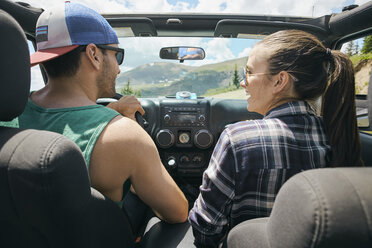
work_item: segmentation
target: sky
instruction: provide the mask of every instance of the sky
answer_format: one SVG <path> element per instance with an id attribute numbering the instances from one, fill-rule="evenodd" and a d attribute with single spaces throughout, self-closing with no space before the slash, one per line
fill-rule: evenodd
<path id="1" fill-rule="evenodd" d="M 123 13 L 174 12 L 209 13 L 230 13 L 257 14 L 299 16 L 321 16 L 327 14 L 341 12 L 342 7 L 347 5 L 356 4 L 360 5 L 369 1 L 366 0 L 261 0 L 257 1 L 247 0 L 70 0 L 70 2 L 80 3 L 90 7 L 100 13 Z M 185 40 L 173 39 L 154 39 L 149 45 L 148 41 L 142 44 L 140 39 L 128 39 L 120 38 L 121 47 L 125 48 L 126 52 L 124 63 L 120 68 L 122 72 L 132 69 L 144 62 L 141 58 L 149 59 L 150 55 L 154 61 L 160 61 L 157 51 L 164 46 L 189 45 L 205 47 L 207 56 L 204 60 L 184 63 L 190 65 L 200 65 L 219 62 L 244 56 L 248 56 L 255 42 L 254 40 L 249 41 L 240 39 L 204 39 L 198 38 Z M 37 7 L 47 9 L 59 3 L 63 3 L 65 0 L 21 0 Z M 37 66 L 32 71 L 32 89 L 40 88 L 41 75 Z"/>
<path id="2" fill-rule="evenodd" d="M 333 10 L 339 11 L 344 6 L 352 4 L 356 4 L 360 5 L 369 1 L 366 0 L 258 0 L 181 0 L 94 0 L 72 0 L 70 1 L 84 4 L 94 9 L 100 13 L 135 12 L 192 12 L 215 13 L 234 13 L 257 14 L 285 15 L 308 16 L 320 16 L 325 14 L 329 14 Z M 60 2 L 64 2 L 64 0 L 22 0 L 36 7 L 41 7 L 45 9 Z"/>

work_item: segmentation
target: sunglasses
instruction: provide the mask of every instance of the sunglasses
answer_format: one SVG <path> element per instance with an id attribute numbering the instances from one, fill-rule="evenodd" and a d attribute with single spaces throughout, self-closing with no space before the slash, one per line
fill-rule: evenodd
<path id="1" fill-rule="evenodd" d="M 124 49 L 110 46 L 106 45 L 98 45 L 96 44 L 97 47 L 105 50 L 110 50 L 118 52 L 116 54 L 116 59 L 118 64 L 121 65 L 123 61 L 124 57 Z"/>
<path id="2" fill-rule="evenodd" d="M 249 76 L 258 75 L 273 75 L 273 73 L 247 73 L 246 68 L 243 68 L 243 75 L 245 86 L 249 85 L 248 84 L 248 78 Z"/>

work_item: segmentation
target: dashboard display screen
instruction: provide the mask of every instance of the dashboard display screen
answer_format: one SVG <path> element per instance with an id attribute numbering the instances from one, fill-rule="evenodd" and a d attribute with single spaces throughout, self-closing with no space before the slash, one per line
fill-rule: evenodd
<path id="1" fill-rule="evenodd" d="M 178 122 L 185 123 L 194 123 L 196 120 L 196 115 L 186 114 L 180 114 L 175 116 L 176 117 L 176 121 Z"/>

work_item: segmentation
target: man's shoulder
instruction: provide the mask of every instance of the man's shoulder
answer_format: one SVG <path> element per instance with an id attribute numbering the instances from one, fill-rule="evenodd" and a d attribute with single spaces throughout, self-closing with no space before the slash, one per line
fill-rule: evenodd
<path id="1" fill-rule="evenodd" d="M 144 153 L 148 155 L 148 151 L 155 152 L 156 148 L 152 141 L 151 137 L 146 132 L 143 128 L 142 128 L 134 121 L 129 118 L 121 116 L 117 116 L 108 124 L 101 134 L 95 145 L 92 156 L 92 164 L 110 164 L 110 168 L 121 168 L 125 163 L 129 169 L 138 164 Z"/>
<path id="2" fill-rule="evenodd" d="M 144 129 L 143 129 L 134 121 L 129 118 L 119 115 L 114 118 L 109 122 L 104 130 L 101 135 L 104 140 L 106 144 L 110 143 L 111 144 L 123 146 L 134 146 L 139 145 L 147 139 L 147 134 Z"/>

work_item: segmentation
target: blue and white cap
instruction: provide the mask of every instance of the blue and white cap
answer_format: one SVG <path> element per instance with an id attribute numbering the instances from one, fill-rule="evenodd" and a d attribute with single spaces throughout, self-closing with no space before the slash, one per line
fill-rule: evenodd
<path id="1" fill-rule="evenodd" d="M 91 43 L 98 44 L 119 44 L 116 33 L 107 21 L 97 12 L 83 5 L 75 3 L 71 3 L 67 1 L 64 5 L 55 7 L 43 12 L 38 19 L 36 26 L 36 35 L 37 51 L 31 55 L 31 66 L 56 58 L 76 48 L 80 45 L 87 45 Z"/>

